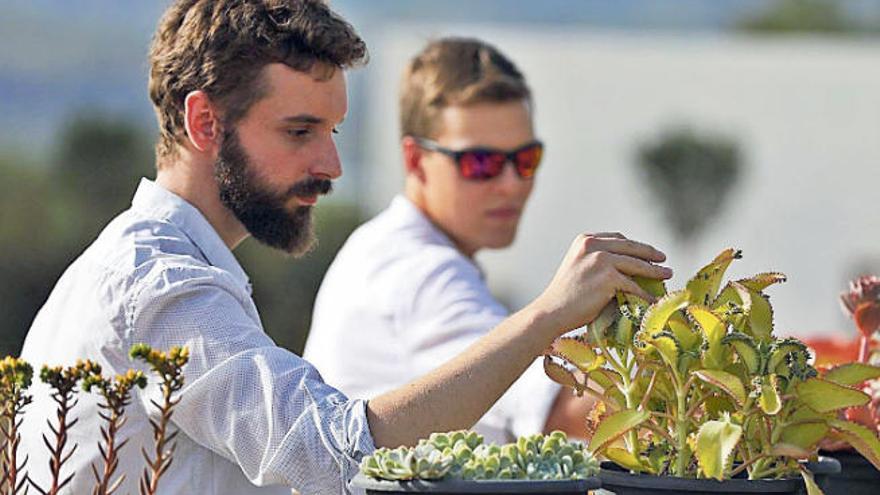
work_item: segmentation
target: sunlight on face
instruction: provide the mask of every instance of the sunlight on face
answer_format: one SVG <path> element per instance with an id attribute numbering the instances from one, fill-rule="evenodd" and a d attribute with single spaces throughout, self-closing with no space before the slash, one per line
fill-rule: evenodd
<path id="1" fill-rule="evenodd" d="M 280 64 L 271 64 L 262 71 L 267 94 L 254 104 L 233 129 L 227 129 L 215 169 L 222 202 L 246 228 L 251 235 L 265 244 L 293 254 L 302 254 L 313 244 L 311 209 L 319 195 L 329 193 L 332 187 L 331 180 L 341 176 L 341 166 L 331 133 L 344 117 L 347 106 L 344 76 L 342 70 L 335 70 L 329 79 L 297 71 Z"/>

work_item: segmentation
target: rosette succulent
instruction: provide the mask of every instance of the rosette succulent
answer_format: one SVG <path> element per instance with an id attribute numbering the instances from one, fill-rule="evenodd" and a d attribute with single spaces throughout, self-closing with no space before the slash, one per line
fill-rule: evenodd
<path id="1" fill-rule="evenodd" d="M 545 357 L 545 370 L 551 378 L 581 394 L 588 393 L 602 402 L 587 420 L 592 432 L 589 449 L 632 471 L 661 475 L 726 479 L 745 471 L 750 479 L 780 478 L 801 472 L 812 494 L 819 490 L 799 461 L 816 455 L 819 442 L 830 434 L 847 440 L 876 465 L 880 465 L 880 442 L 874 433 L 859 425 L 838 419 L 839 410 L 867 403 L 870 397 L 854 387 L 869 378 L 880 376 L 880 368 L 864 365 L 839 367 L 818 378 L 806 346 L 797 339 L 774 337 L 773 310 L 765 289 L 786 279 L 782 273 L 769 272 L 721 285 L 728 266 L 742 254 L 727 248 L 688 281 L 684 290 L 669 292 L 661 281 L 639 279 L 635 281 L 658 300 L 652 304 L 634 295 L 622 294 L 580 336 L 557 338 Z"/>
<path id="2" fill-rule="evenodd" d="M 423 439 L 414 447 L 401 447 L 394 449 L 378 449 L 373 455 L 365 457 L 361 464 L 361 472 L 374 478 L 389 480 L 425 480 L 448 479 L 483 480 L 513 479 L 548 480 L 562 480 L 583 479 L 598 473 L 598 463 L 579 442 L 570 442 L 564 433 L 557 431 L 545 436 L 541 434 L 521 437 L 514 443 L 502 445 L 484 444 L 482 436 L 470 431 L 457 431 L 446 433 L 434 433 L 427 439 Z"/>

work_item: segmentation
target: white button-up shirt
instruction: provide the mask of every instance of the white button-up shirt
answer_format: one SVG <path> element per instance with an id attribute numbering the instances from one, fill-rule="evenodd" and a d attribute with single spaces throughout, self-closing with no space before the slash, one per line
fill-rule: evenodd
<path id="1" fill-rule="evenodd" d="M 162 351 L 176 345 L 190 348 L 182 399 L 173 414 L 173 429 L 180 429 L 173 464 L 160 480 L 159 494 L 290 494 L 292 487 L 306 494 L 346 493 L 346 483 L 356 472 L 359 459 L 374 450 L 363 400 L 351 400 L 325 383 L 312 365 L 277 345 L 264 333 L 245 272 L 210 224 L 193 205 L 145 178 L 138 189 L 131 207 L 110 223 L 95 241 L 64 273 L 27 334 L 22 355 L 38 370 L 42 364 L 71 365 L 78 358 L 90 358 L 103 365 L 105 376 L 144 367 L 128 358 L 130 345 L 143 341 Z M 157 379 L 151 376 L 151 385 L 135 394 L 118 440 L 130 439 L 121 451 L 117 475 L 127 475 L 117 494 L 134 493 L 145 464 L 139 449 L 152 452 L 152 431 L 147 416 L 157 417 L 149 398 L 158 398 Z M 78 443 L 78 448 L 64 469 L 76 473 L 65 493 L 89 494 L 94 483 L 90 463 L 104 471 L 97 444 L 100 438 L 97 394 L 82 394 L 72 416 L 80 419 L 70 432 L 69 444 Z M 28 473 L 44 487 L 48 486 L 48 453 L 41 439 L 48 417 L 55 421 L 55 408 L 46 385 L 34 380 L 34 402 L 26 408 L 20 459 L 29 454 Z"/>
<path id="2" fill-rule="evenodd" d="M 369 398 L 402 385 L 436 368 L 462 351 L 508 316 L 508 311 L 493 298 L 477 265 L 459 252 L 449 238 L 439 230 L 406 197 L 398 196 L 385 211 L 356 230 L 341 249 L 327 273 L 318 294 L 304 357 L 317 366 L 327 382 L 352 397 Z M 560 387 L 545 376 L 540 362 L 535 362 L 474 428 L 490 441 L 506 442 L 517 436 L 541 432 Z"/>

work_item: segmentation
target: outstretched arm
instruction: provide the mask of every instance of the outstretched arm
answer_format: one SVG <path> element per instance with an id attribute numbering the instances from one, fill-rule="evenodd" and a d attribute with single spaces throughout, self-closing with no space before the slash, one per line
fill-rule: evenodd
<path id="1" fill-rule="evenodd" d="M 635 294 L 649 300 L 653 299 L 629 278 L 634 275 L 663 279 L 671 277 L 671 270 L 652 263 L 665 261 L 665 255 L 649 245 L 626 239 L 618 234 L 582 234 L 575 239 L 549 286 L 540 296 L 522 310 L 512 315 L 462 353 L 428 374 L 401 387 L 372 399 L 367 406 L 368 421 L 376 446 L 395 447 L 401 445 L 412 445 L 432 432 L 469 428 L 488 410 L 529 365 L 557 336 L 592 321 L 618 290 Z"/>

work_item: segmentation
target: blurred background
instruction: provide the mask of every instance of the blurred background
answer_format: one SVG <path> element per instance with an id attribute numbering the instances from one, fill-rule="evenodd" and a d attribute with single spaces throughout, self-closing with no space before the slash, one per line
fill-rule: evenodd
<path id="1" fill-rule="evenodd" d="M 573 236 L 582 231 L 620 231 L 664 249 L 677 273 L 671 286 L 682 287 L 688 275 L 727 246 L 742 248 L 745 258 L 731 267 L 734 278 L 769 270 L 785 271 L 790 282 L 772 290 L 778 333 L 802 336 L 853 334 L 838 307 L 837 295 L 856 274 L 880 272 L 880 215 L 875 211 L 880 172 L 880 0 L 542 0 L 333 0 L 332 5 L 358 28 L 371 50 L 371 64 L 349 74 L 350 112 L 338 141 L 346 170 L 333 196 L 317 207 L 319 248 L 300 260 L 291 260 L 249 241 L 235 252 L 251 277 L 265 327 L 278 343 L 300 353 L 307 334 L 314 295 L 334 254 L 354 227 L 384 208 L 403 183 L 398 143 L 396 90 L 402 67 L 430 38 L 453 34 L 479 37 L 495 44 L 518 64 L 534 89 L 538 133 L 547 145 L 546 158 L 516 243 L 506 250 L 479 255 L 496 296 L 515 310 L 538 294 L 548 282 Z M 28 327 L 60 274 L 114 215 L 126 208 L 140 176 L 153 177 L 154 116 L 146 92 L 148 43 L 167 1 L 55 0 L 0 0 L 0 354 L 17 353 Z"/>

